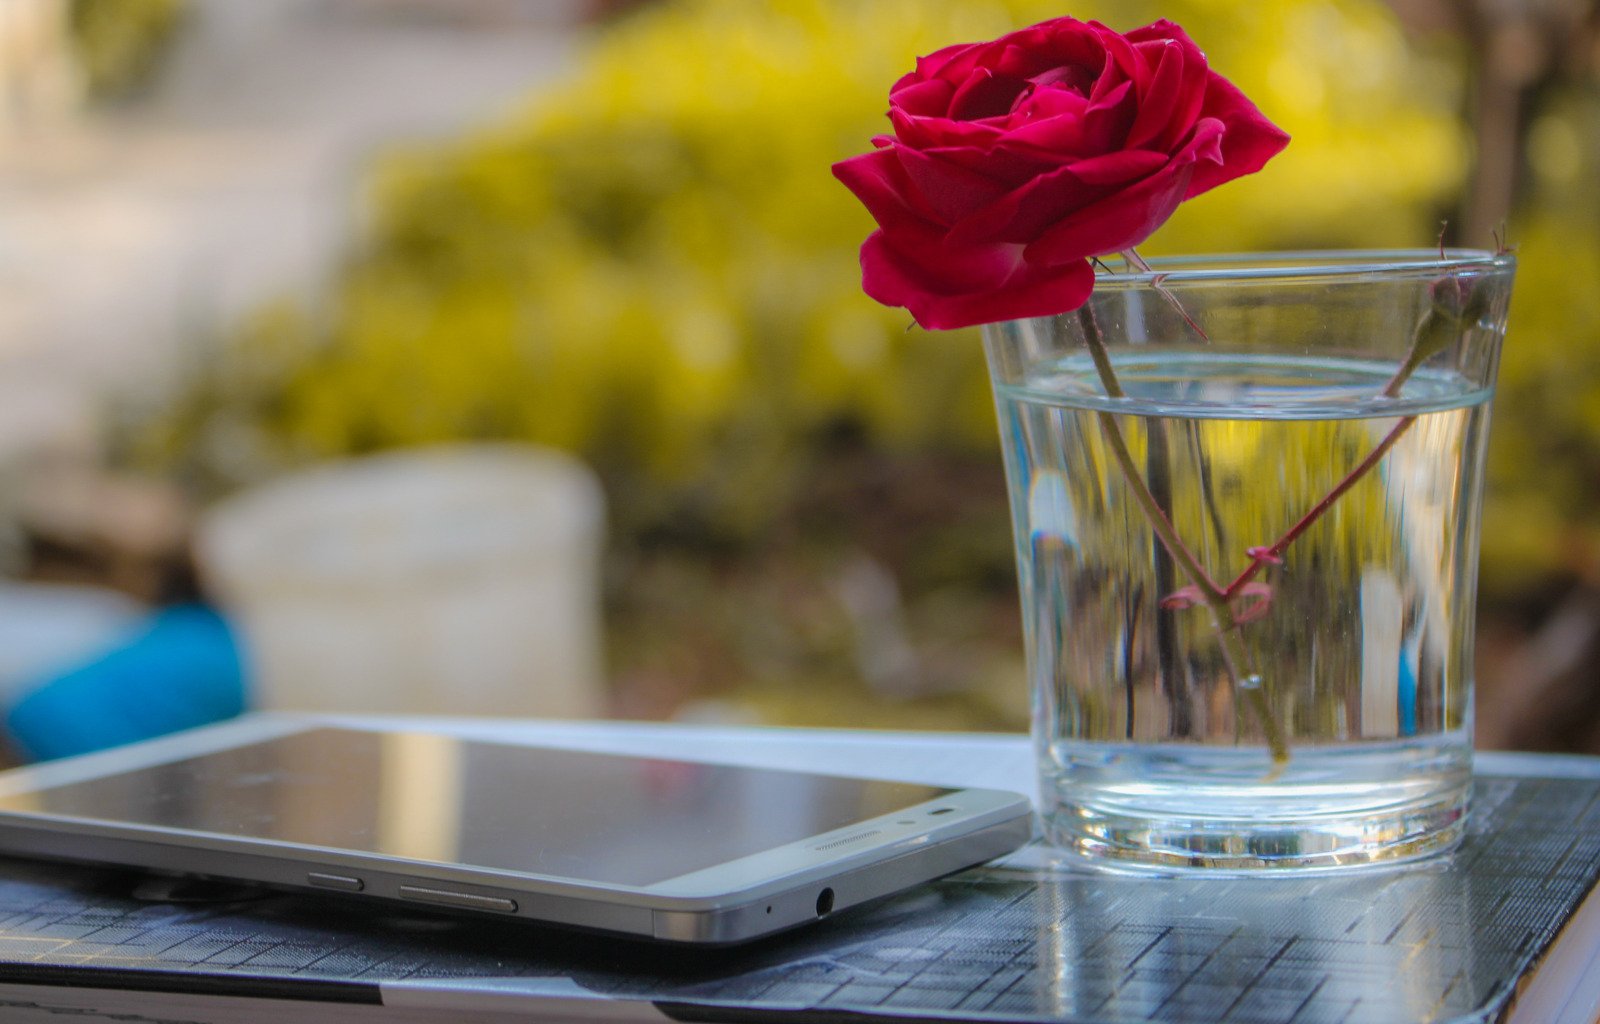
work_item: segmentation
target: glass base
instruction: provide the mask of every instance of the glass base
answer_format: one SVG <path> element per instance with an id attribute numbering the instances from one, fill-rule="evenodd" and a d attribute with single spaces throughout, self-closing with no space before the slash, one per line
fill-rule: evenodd
<path id="1" fill-rule="evenodd" d="M 1248 873 L 1336 871 L 1411 861 L 1449 851 L 1463 836 L 1471 784 L 1470 753 L 1399 744 L 1378 750 L 1336 751 L 1297 750 L 1276 772 L 1260 752 L 1137 747 L 1107 761 L 1105 745 L 1083 744 L 1062 771 L 1045 773 L 1043 820 L 1047 837 L 1065 852 L 1104 868 L 1131 870 L 1229 872 Z M 1129 760 L 1141 769 L 1130 774 Z"/>

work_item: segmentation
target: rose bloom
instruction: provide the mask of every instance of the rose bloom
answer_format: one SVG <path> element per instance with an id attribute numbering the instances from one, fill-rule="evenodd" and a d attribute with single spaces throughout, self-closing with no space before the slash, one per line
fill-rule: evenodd
<path id="1" fill-rule="evenodd" d="M 1093 288 L 1092 256 L 1121 252 L 1140 244 L 1168 219 L 1182 201 L 1260 168 L 1289 141 L 1236 87 L 1208 68 L 1205 56 L 1180 27 L 1164 20 L 1123 35 L 1096 23 L 1062 17 L 983 43 L 957 45 L 918 60 L 916 69 L 892 86 L 889 115 L 895 135 L 875 138 L 876 150 L 835 164 L 832 171 L 866 206 L 880 227 L 861 248 L 864 290 L 885 305 L 907 307 L 922 327 L 945 328 L 1064 312 L 1082 306 Z"/>

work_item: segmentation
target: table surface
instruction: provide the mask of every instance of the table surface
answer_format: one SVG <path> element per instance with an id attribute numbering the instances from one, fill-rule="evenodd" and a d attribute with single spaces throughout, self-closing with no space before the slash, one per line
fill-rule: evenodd
<path id="1" fill-rule="evenodd" d="M 865 773 L 942 786 L 998 786 L 1038 797 L 1031 739 L 1022 733 L 948 733 L 616 721 L 534 721 L 416 716 L 330 716 L 330 720 L 358 726 L 435 731 L 482 738 L 611 752 L 683 757 L 748 766 L 814 771 L 822 764 L 839 773 Z M 1512 752 L 1479 752 L 1475 758 L 1479 775 L 1600 778 L 1600 757 Z"/>
<path id="2" fill-rule="evenodd" d="M 1074 993 L 1032 977 L 1011 985 L 1010 1012 L 1138 1021 L 1177 1011 L 1183 1020 L 1226 1013 L 1231 1019 L 1272 1021 L 1449 1019 L 1495 1006 L 1486 1016 L 1502 1016 L 1510 993 L 1493 991 L 1499 983 L 1462 986 L 1468 969 L 1437 985 L 1455 941 L 1475 944 L 1449 932 L 1497 934 L 1499 919 L 1530 916 L 1529 909 L 1548 902 L 1561 871 L 1589 876 L 1575 885 L 1565 915 L 1545 927 L 1548 934 L 1500 933 L 1502 970 L 1519 959 L 1535 959 L 1524 946 L 1546 946 L 1566 923 L 1577 938 L 1555 947 L 1542 974 L 1523 988 L 1505 1019 L 1510 1024 L 1600 1020 L 1600 897 L 1585 899 L 1600 864 L 1580 869 L 1574 853 L 1594 850 L 1600 817 L 1590 786 L 1576 786 L 1569 795 L 1583 810 L 1557 824 L 1551 816 L 1571 815 L 1548 784 L 1506 786 L 1514 779 L 1600 780 L 1600 757 L 1481 751 L 1474 760 L 1479 784 L 1477 824 L 1463 852 L 1434 866 L 1442 880 L 1413 870 L 1391 875 L 1393 884 L 1374 884 L 1371 874 L 1293 883 L 1262 901 L 1256 884 L 1164 880 L 1167 887 L 1205 886 L 1183 900 L 1239 911 L 1223 918 L 1242 927 L 1297 919 L 1282 897 L 1300 904 L 1306 924 L 1288 947 L 1301 956 L 1278 960 L 1267 974 L 1251 975 L 1259 961 L 1243 954 L 1242 934 L 1206 952 L 1214 933 L 1196 941 L 1169 918 L 1164 882 L 1118 879 L 1110 915 L 1098 909 L 1086 928 L 1103 937 L 1133 926 L 1123 900 L 1129 890 L 1149 897 L 1144 926 L 1166 937 L 1125 963 L 1112 961 L 1073 979 Z M 944 786 L 983 786 L 1024 791 L 1039 803 L 1032 739 L 1023 734 L 949 734 L 619 722 L 489 722 L 479 719 L 366 718 L 355 723 L 424 728 L 473 736 L 613 752 L 676 756 L 762 767 L 867 774 Z M 1078 866 L 1037 844 L 1004 861 L 997 871 L 1028 872 L 1044 889 L 1088 887 Z M 1543 807 L 1533 830 L 1508 829 L 1483 845 L 1485 797 L 1503 802 L 1498 809 Z M 1341 940 L 1370 938 L 1376 907 L 1388 903 L 1406 908 L 1383 943 L 1358 949 Z M 1475 902 L 1469 875 L 1478 866 L 1492 868 L 1497 880 L 1514 882 Z M 1372 1002 L 1403 976 L 1438 999 L 1425 1009 L 1426 995 Z M 1089 909 L 1058 898 L 1049 902 L 1041 934 L 1055 934 L 1057 913 Z M 1152 1000 L 1124 999 L 1140 986 L 1123 985 L 1104 1003 L 1094 994 L 1109 989 L 1116 982 L 1149 981 Z M 1345 924 L 1328 910 L 1346 901 L 1346 889 L 1356 892 L 1357 917 Z M 1219 987 L 1198 984 L 1196 961 L 1230 979 Z M 1305 958 L 1319 931 L 1328 933 L 1318 955 Z M 1414 983 L 1433 968 L 1435 990 Z M 1267 983 L 1298 977 L 1307 983 L 1276 988 Z M 1567 983 L 1573 977 L 1590 979 L 1573 991 Z M 1180 941 L 1199 945 L 1172 955 Z M 1188 983 L 1173 989 L 1174 971 Z"/>
<path id="3" fill-rule="evenodd" d="M 1470 833 L 1458 854 L 1419 867 L 1302 879 L 1135 878 L 1087 873 L 1041 846 L 781 937 L 735 951 L 668 953 L 518 924 L 421 917 L 414 910 L 275 894 L 183 902 L 169 889 L 139 891 L 100 869 L 0 861 L 0 981 L 61 984 L 99 970 L 99 980 L 168 978 L 179 992 L 186 978 L 229 979 L 258 995 L 319 985 L 370 986 L 387 1006 L 512 1013 L 572 1000 L 607 999 L 605 1017 L 669 1004 L 682 1019 L 708 1019 L 718 1007 L 758 1008 L 778 1019 L 906 1019 L 1112 1022 L 1225 1019 L 1257 1024 L 1495 1019 L 1508 1003 L 1517 979 L 1569 921 L 1587 938 L 1561 942 L 1515 1004 L 1515 1021 L 1593 1020 L 1600 1003 L 1600 901 L 1582 902 L 1600 872 L 1600 759 L 1488 753 L 1482 757 Z M 1032 746 L 1019 735 L 908 734 L 605 723 L 521 723 L 475 720 L 361 718 L 353 721 L 514 741 L 772 767 L 863 773 L 937 784 L 1032 789 Z"/>

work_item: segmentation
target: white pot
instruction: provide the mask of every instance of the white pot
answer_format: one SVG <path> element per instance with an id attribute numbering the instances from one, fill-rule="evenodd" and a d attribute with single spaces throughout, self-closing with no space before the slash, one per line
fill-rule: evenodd
<path id="1" fill-rule="evenodd" d="M 424 449 L 331 464 L 248 491 L 208 511 L 197 537 L 201 572 L 241 627 L 258 707 L 281 710 L 583 717 L 602 712 L 598 579 L 604 499 L 590 470 L 566 455 L 527 447 L 482 445 Z"/>

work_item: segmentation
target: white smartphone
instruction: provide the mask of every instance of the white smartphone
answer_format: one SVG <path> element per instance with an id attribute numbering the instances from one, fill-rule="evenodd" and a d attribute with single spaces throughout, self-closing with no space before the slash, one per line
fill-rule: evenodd
<path id="1" fill-rule="evenodd" d="M 781 931 L 1009 852 L 1031 837 L 1030 803 L 1019 794 L 621 756 L 472 740 L 439 734 L 358 729 L 259 715 L 131 746 L 0 773 L 0 852 L 140 867 L 516 917 L 679 943 L 729 944 Z"/>

